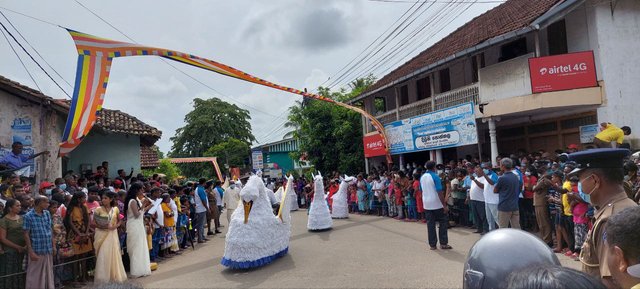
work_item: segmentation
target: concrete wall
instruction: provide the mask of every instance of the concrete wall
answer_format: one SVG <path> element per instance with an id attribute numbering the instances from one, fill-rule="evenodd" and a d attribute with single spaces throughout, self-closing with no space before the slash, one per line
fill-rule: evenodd
<path id="1" fill-rule="evenodd" d="M 140 172 L 140 137 L 135 135 L 130 135 L 110 133 L 105 135 L 92 131 L 75 150 L 70 153 L 67 169 L 72 170 L 79 174 L 81 164 L 91 164 L 94 173 L 98 165 L 99 167 L 103 161 L 109 161 L 109 178 L 115 178 L 119 169 L 124 169 L 128 174 L 132 167 L 136 173 Z"/>
<path id="2" fill-rule="evenodd" d="M 531 94 L 531 87 L 530 74 L 528 64 L 528 59 L 534 54 L 528 54 L 480 69 L 479 78 L 479 92 L 481 103 L 504 99 L 516 96 L 528 95 Z"/>
<path id="3" fill-rule="evenodd" d="M 11 126 L 15 118 L 29 118 L 32 123 L 32 130 L 31 134 L 33 143 L 32 147 L 36 153 L 46 150 L 51 152 L 50 156 L 43 155 L 36 159 L 36 173 L 35 175 L 37 184 L 44 179 L 52 180 L 62 175 L 61 162 L 57 157 L 58 147 L 58 143 L 61 138 L 64 124 L 66 117 L 44 106 L 27 101 L 22 98 L 0 90 L 0 146 L 4 149 L 11 150 L 12 138 L 12 133 Z"/>
<path id="4" fill-rule="evenodd" d="M 637 140 L 640 135 L 640 119 L 636 116 L 640 108 L 640 66 L 640 55 L 638 51 L 640 47 L 640 1 L 634 0 L 619 0 L 613 12 L 610 5 L 592 5 L 587 7 L 587 12 L 596 16 L 589 19 L 589 27 L 595 27 L 599 59 L 600 69 L 599 76 L 604 79 L 604 86 L 606 94 L 605 102 L 598 110 L 598 118 L 599 122 L 609 121 L 620 126 L 627 125 L 632 128 L 631 138 Z M 590 34 L 590 38 L 595 37 Z"/>

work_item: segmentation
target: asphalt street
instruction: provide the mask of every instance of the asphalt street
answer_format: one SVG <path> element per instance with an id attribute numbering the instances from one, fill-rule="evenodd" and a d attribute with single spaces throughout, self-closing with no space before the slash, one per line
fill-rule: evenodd
<path id="1" fill-rule="evenodd" d="M 449 230 L 449 243 L 454 249 L 430 251 L 427 243 L 426 223 L 403 222 L 384 217 L 353 215 L 347 220 L 334 220 L 333 230 L 319 233 L 308 232 L 306 228 L 307 220 L 306 209 L 292 212 L 292 232 L 289 254 L 264 267 L 247 271 L 230 270 L 220 264 L 224 249 L 224 237 L 227 227 L 222 228 L 224 233 L 211 237 L 210 241 L 159 264 L 159 269 L 150 276 L 133 280 L 146 288 L 462 288 L 462 271 L 468 250 L 481 237 L 467 228 L 453 228 Z M 558 254 L 563 265 L 578 269 L 580 263 Z M 222 223 L 226 226 L 226 219 L 223 213 Z"/>

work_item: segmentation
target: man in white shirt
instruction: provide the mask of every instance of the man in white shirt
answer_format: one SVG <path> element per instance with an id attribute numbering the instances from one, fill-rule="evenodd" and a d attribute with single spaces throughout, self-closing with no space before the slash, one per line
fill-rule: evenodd
<path id="1" fill-rule="evenodd" d="M 438 239 L 440 243 L 441 249 L 453 249 L 448 243 L 448 208 L 445 202 L 444 191 L 441 180 L 435 171 L 436 163 L 430 160 L 426 165 L 427 172 L 424 173 L 420 179 L 420 185 L 422 193 L 423 205 L 427 219 L 428 241 L 431 250 L 436 250 Z M 436 238 L 436 228 L 435 230 L 436 221 L 439 223 L 438 235 Z"/>
<path id="2" fill-rule="evenodd" d="M 465 184 L 470 182 L 470 187 L 469 192 L 467 195 L 467 203 L 473 208 L 474 218 L 476 229 L 475 233 L 483 235 L 489 231 L 488 224 L 486 220 L 485 204 L 484 193 L 484 189 L 478 185 L 478 183 L 474 180 L 478 177 L 475 174 L 476 164 L 471 163 L 467 166 L 469 174 L 467 177 L 469 181 L 465 180 Z"/>
<path id="3" fill-rule="evenodd" d="M 239 186 L 240 180 L 235 183 L 232 182 L 228 188 L 225 191 L 223 198 L 224 205 L 227 210 L 227 219 L 229 225 L 232 214 L 237 207 L 239 203 L 240 199 L 239 192 L 240 194 L 240 184 Z"/>
<path id="4" fill-rule="evenodd" d="M 498 211 L 499 195 L 494 192 L 494 187 L 498 177 L 494 172 L 487 168 L 477 167 L 476 172 L 477 177 L 474 181 L 477 185 L 483 189 L 483 192 L 485 204 L 485 209 L 487 224 L 488 222 L 489 231 L 495 230 L 497 228 L 496 224 L 498 220 Z"/>

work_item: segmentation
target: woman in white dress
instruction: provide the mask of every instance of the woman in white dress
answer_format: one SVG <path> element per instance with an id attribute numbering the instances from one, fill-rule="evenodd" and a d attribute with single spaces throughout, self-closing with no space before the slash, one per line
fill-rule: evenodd
<path id="1" fill-rule="evenodd" d="M 125 203 L 126 205 L 124 209 L 127 215 L 126 228 L 127 235 L 126 240 L 127 251 L 129 255 L 130 265 L 130 274 L 132 278 L 146 276 L 151 274 L 149 251 L 146 232 L 144 224 L 144 212 L 149 209 L 152 205 L 144 196 L 142 184 L 138 183 L 133 183 L 128 191 Z M 145 200 L 144 204 L 140 199 Z"/>

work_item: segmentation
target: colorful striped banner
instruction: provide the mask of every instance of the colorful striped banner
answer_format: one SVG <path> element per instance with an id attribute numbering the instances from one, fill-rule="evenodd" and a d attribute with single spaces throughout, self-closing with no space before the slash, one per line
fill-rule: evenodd
<path id="1" fill-rule="evenodd" d="M 360 113 L 370 120 L 372 125 L 382 136 L 387 155 L 387 161 L 390 165 L 392 161 L 389 151 L 387 138 L 382 124 L 374 117 L 362 109 L 318 95 L 275 84 L 251 75 L 229 66 L 210 60 L 193 55 L 167 49 L 148 47 L 130 43 L 114 41 L 67 29 L 74 41 L 79 55 L 78 59 L 74 92 L 67 121 L 60 146 L 59 156 L 63 156 L 69 153 L 79 145 L 95 123 L 98 111 L 101 110 L 108 82 L 110 69 L 114 58 L 130 56 L 159 56 L 235 78 L 307 97 L 332 103 Z"/>

